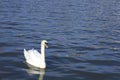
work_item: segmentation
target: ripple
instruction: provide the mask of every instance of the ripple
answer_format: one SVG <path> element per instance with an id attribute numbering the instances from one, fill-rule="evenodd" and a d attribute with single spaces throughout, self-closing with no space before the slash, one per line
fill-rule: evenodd
<path id="1" fill-rule="evenodd" d="M 41 39 L 47 39 L 49 43 L 49 47 L 46 51 L 46 59 L 47 67 L 45 73 L 44 79 L 49 80 L 81 80 L 119 80 L 120 68 L 120 62 L 119 55 L 120 50 L 119 43 L 120 45 L 119 36 L 119 17 L 113 14 L 114 13 L 118 12 L 118 1 L 114 0 L 107 1 L 107 0 L 98 1 L 98 0 L 94 1 L 86 0 L 82 1 L 78 0 L 77 1 L 71 0 L 67 1 L 63 0 L 57 1 L 52 2 L 47 0 L 42 1 L 36 0 L 38 1 L 30 0 L 31 1 L 26 0 L 22 1 L 14 0 L 10 1 L 6 0 L 5 1 L 1 1 L 0 6 L 0 34 L 0 62 L 1 66 L 0 71 L 0 79 L 5 80 L 14 80 L 12 79 L 21 80 L 37 80 L 40 76 L 38 69 L 35 71 L 30 69 L 25 63 L 25 59 L 23 53 L 23 48 L 35 48 L 39 49 Z M 32 74 L 29 72 L 38 73 L 36 74 Z"/>

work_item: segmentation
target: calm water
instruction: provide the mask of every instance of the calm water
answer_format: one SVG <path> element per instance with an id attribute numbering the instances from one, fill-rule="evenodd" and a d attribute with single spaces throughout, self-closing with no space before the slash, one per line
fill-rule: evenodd
<path id="1" fill-rule="evenodd" d="M 0 0 L 0 80 L 120 80 L 120 0 Z M 46 39 L 49 43 L 49 47 L 46 51 L 46 60 L 47 66 L 46 70 L 41 70 L 28 67 L 25 61 L 23 54 L 23 48 L 29 49 L 34 48 L 39 50 L 40 40 Z"/>

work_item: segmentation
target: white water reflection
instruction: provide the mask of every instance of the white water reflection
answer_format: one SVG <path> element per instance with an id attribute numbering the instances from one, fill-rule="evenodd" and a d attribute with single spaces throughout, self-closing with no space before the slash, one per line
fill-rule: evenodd
<path id="1" fill-rule="evenodd" d="M 45 69 L 40 69 L 32 66 L 28 64 L 27 64 L 29 68 L 30 69 L 26 69 L 27 73 L 31 75 L 38 74 L 39 74 L 39 76 L 38 80 L 43 80 L 45 73 Z"/>

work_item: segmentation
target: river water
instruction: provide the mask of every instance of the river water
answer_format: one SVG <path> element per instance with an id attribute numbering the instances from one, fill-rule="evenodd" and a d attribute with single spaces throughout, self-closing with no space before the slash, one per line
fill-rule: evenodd
<path id="1" fill-rule="evenodd" d="M 120 0 L 0 0 L 0 80 L 120 80 Z M 23 48 L 30 49 L 34 48 L 39 50 L 41 40 L 47 39 L 49 48 L 46 51 L 46 60 L 47 68 L 44 70 L 31 68 L 26 64 L 25 59 L 23 53 Z"/>

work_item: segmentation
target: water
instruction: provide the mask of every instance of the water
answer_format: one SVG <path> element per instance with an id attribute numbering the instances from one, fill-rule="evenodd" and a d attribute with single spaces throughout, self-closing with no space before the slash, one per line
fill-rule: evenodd
<path id="1" fill-rule="evenodd" d="M 120 80 L 120 1 L 118 0 L 61 0 L 0 0 L 0 80 Z M 34 48 L 39 50 L 40 40 L 46 39 L 49 43 L 49 47 L 46 51 L 46 58 L 47 68 L 44 70 L 29 68 L 25 61 L 23 53 L 23 48 L 29 49 Z"/>

